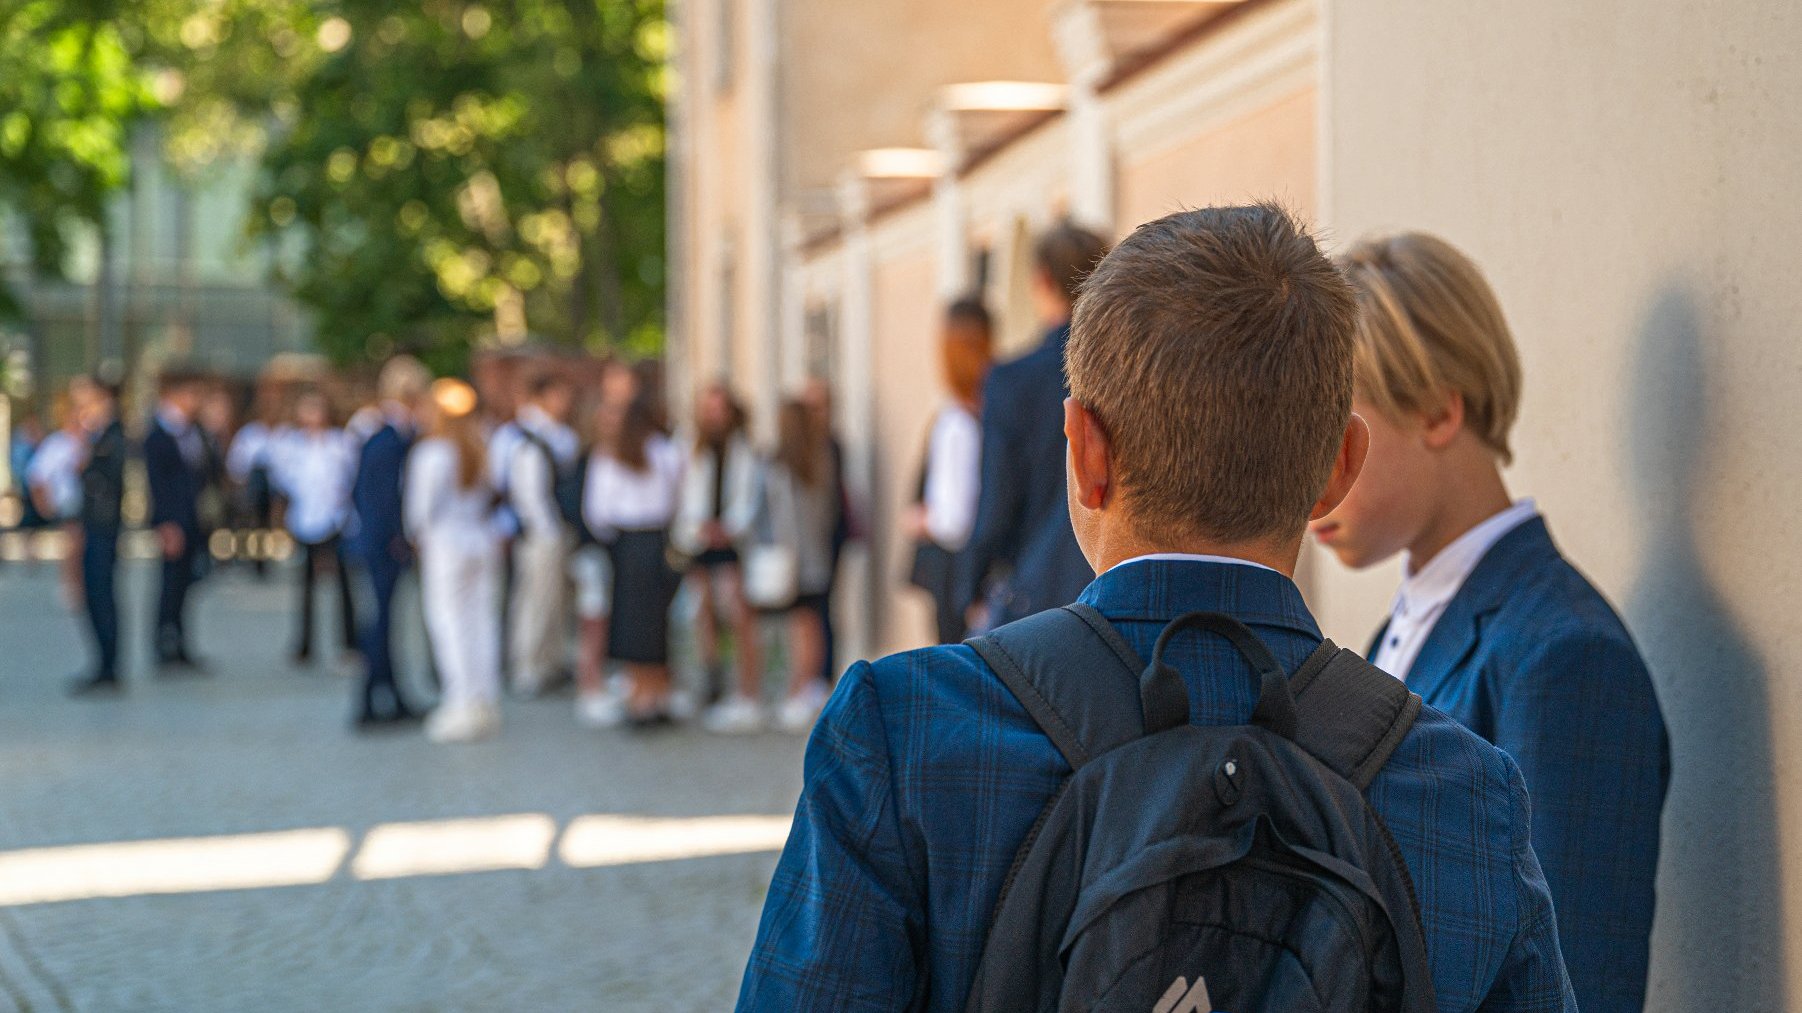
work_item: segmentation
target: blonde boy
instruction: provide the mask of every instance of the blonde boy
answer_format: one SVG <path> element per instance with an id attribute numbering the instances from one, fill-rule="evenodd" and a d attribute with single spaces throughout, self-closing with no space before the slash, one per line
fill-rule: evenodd
<path id="1" fill-rule="evenodd" d="M 1370 425 L 1371 445 L 1362 477 L 1337 509 L 1310 525 L 1317 539 L 1355 569 L 1406 553 L 1405 576 L 1388 621 L 1371 645 L 1370 658 L 1440 709 L 1507 752 L 1520 766 L 1532 798 L 1532 838 L 1554 898 L 1562 947 L 1578 1002 L 1585 1012 L 1640 1010 L 1644 1002 L 1661 811 L 1669 779 L 1669 744 L 1651 680 L 1628 632 L 1602 595 L 1560 555 L 1532 499 L 1512 500 L 1502 479 L 1522 386 L 1518 354 L 1498 301 L 1474 264 L 1444 240 L 1415 232 L 1365 241 L 1338 258 L 1357 296 L 1354 409 Z"/>

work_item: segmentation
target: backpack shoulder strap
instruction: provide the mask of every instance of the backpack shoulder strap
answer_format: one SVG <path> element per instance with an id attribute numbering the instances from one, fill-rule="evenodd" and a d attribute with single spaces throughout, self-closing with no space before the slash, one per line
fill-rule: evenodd
<path id="1" fill-rule="evenodd" d="M 1027 617 L 965 642 L 983 658 L 1075 771 L 1100 754 L 1143 736 L 1138 679 L 1141 662 L 1107 619 L 1088 605 L 1076 604 Z"/>
<path id="2" fill-rule="evenodd" d="M 1423 706 L 1421 698 L 1407 689 L 1406 685 L 1349 649 L 1340 648 L 1325 640 L 1290 679 L 1298 715 L 1296 742 L 1314 757 L 1336 771 L 1362 791 L 1366 789 L 1407 734 Z"/>

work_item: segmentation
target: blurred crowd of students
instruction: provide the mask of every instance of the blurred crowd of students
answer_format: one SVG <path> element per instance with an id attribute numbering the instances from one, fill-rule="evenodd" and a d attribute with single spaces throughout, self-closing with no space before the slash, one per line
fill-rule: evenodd
<path id="1" fill-rule="evenodd" d="M 326 624 L 316 621 L 322 583 L 335 590 L 336 665 L 362 676 L 354 717 L 359 730 L 423 720 L 434 740 L 466 742 L 499 730 L 503 688 L 524 699 L 573 687 L 576 719 L 587 726 L 653 728 L 690 720 L 719 733 L 809 729 L 831 682 L 831 594 L 851 523 L 828 388 L 814 380 L 780 406 L 773 446 L 753 446 L 743 405 L 724 383 L 699 390 L 691 425 L 673 424 L 652 369 L 609 361 L 590 384 L 554 357 L 486 379 L 486 397 L 461 378 L 434 378 L 421 363 L 402 355 L 382 366 L 372 397 L 342 418 L 326 386 L 308 383 L 259 400 L 251 419 L 232 430 L 230 397 L 209 376 L 172 369 L 163 373 L 141 444 L 151 529 L 162 565 L 153 643 L 158 675 L 204 674 L 188 633 L 188 593 L 214 562 L 207 546 L 215 530 L 283 528 L 298 558 L 293 665 L 311 665 Z M 69 384 L 60 429 L 33 442 L 21 426 L 16 458 L 36 524 L 66 526 L 72 541 L 66 595 L 93 615 L 97 661 L 73 688 L 84 696 L 121 690 L 114 578 L 123 512 L 126 448 L 115 389 L 85 376 Z M 414 570 L 440 696 L 429 715 L 397 676 L 396 593 Z M 685 581 L 693 590 L 692 631 L 701 679 L 672 679 L 672 605 Z M 767 626 L 784 630 L 786 670 L 774 694 L 765 690 Z"/>

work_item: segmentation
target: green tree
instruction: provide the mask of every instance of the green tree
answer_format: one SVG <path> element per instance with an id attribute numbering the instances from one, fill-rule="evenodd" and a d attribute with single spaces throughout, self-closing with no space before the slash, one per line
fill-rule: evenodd
<path id="1" fill-rule="evenodd" d="M 105 229 L 106 199 L 129 179 L 128 138 L 134 122 L 156 108 L 150 77 L 137 66 L 118 22 L 128 4 L 93 0 L 0 0 L 0 207 L 12 213 L 29 245 L 31 270 L 50 277 L 61 276 L 75 232 L 84 226 Z M 0 282 L 0 315 L 18 315 L 17 301 Z"/>
<path id="2" fill-rule="evenodd" d="M 652 348 L 660 343 L 663 276 L 663 96 L 667 32 L 660 0 L 522 0 L 490 6 L 439 0 L 414 5 L 348 0 L 313 13 L 308 63 L 289 96 L 270 96 L 276 116 L 252 229 L 261 234 L 300 240 L 287 274 L 299 299 L 314 311 L 322 347 L 340 361 L 381 355 L 393 348 L 418 351 L 440 368 L 456 368 L 477 343 L 523 334 L 592 347 Z"/>

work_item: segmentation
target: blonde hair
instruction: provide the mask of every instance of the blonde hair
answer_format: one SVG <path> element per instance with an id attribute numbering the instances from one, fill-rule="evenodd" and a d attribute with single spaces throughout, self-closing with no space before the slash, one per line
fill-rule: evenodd
<path id="1" fill-rule="evenodd" d="M 1432 235 L 1416 232 L 1366 239 L 1337 259 L 1356 294 L 1358 309 L 1355 366 L 1357 392 L 1388 418 L 1436 409 L 1447 392 L 1456 392 L 1463 401 L 1464 427 L 1490 448 L 1505 465 L 1513 460 L 1508 436 L 1517 416 L 1522 380 L 1517 349 L 1498 301 L 1477 266 L 1454 246 Z"/>
<path id="2" fill-rule="evenodd" d="M 424 394 L 432 379 L 431 372 L 417 359 L 408 355 L 397 355 L 386 362 L 379 373 L 377 383 L 379 396 L 384 399 L 410 404 Z"/>
<path id="3" fill-rule="evenodd" d="M 475 488 L 484 478 L 486 467 L 486 442 L 475 413 L 478 402 L 476 392 L 468 383 L 452 378 L 443 378 L 433 382 L 429 388 L 434 410 L 432 414 L 432 436 L 449 440 L 457 448 L 459 485 L 465 489 Z"/>

